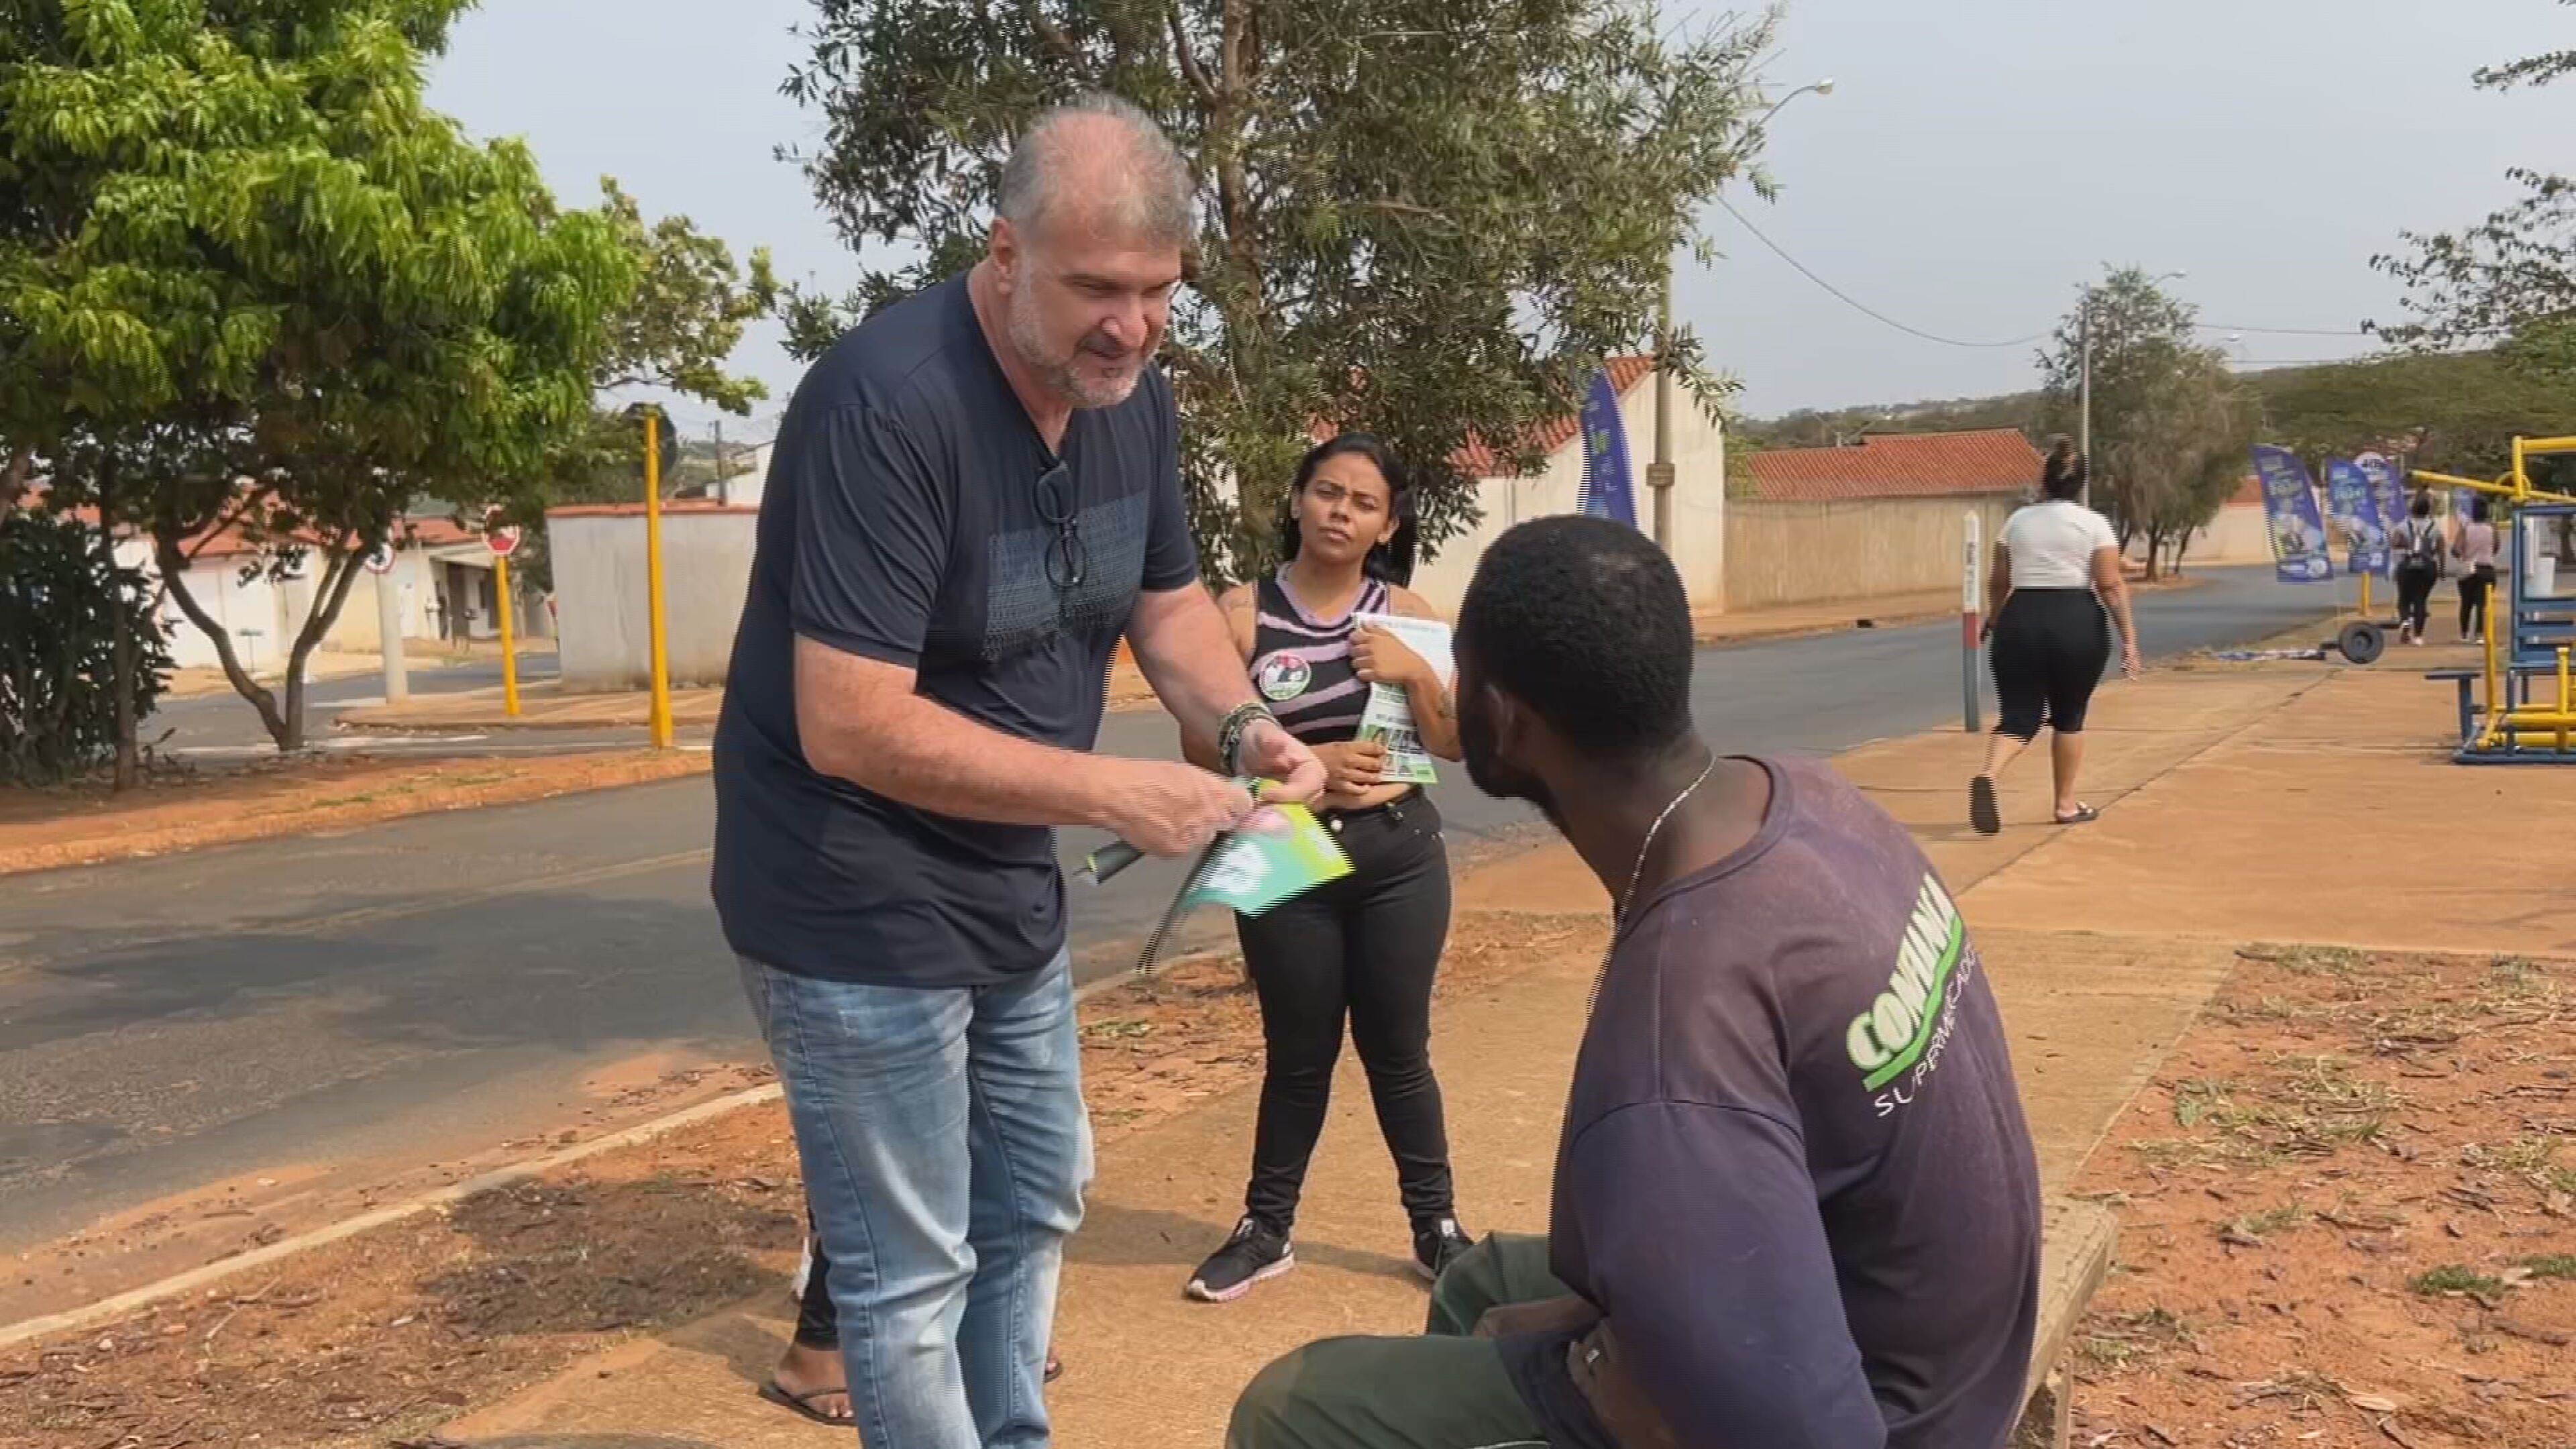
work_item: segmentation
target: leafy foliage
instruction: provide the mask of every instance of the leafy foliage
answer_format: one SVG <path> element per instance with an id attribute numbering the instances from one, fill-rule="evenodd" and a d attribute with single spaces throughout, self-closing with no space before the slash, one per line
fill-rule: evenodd
<path id="1" fill-rule="evenodd" d="M 609 213 L 559 209 L 522 145 L 476 143 L 422 103 L 421 48 L 440 42 L 460 0 L 84 0 L 9 6 L 0 31 L 0 434 L 41 454 L 57 500 L 97 505 L 105 525 L 147 533 L 174 602 L 210 637 L 232 681 L 285 750 L 302 744 L 303 664 L 336 618 L 363 559 L 413 496 L 432 495 L 533 519 L 567 441 L 589 421 L 604 359 L 648 353 L 657 342 L 629 308 L 652 261 L 631 250 L 642 222 L 614 191 Z M 220 526 L 238 530 L 279 574 L 317 558 L 314 609 L 291 644 L 283 698 L 255 682 L 182 576 L 189 542 Z M 680 347 L 674 376 L 702 381 L 703 359 Z"/>
<path id="2" fill-rule="evenodd" d="M 0 786 L 45 785 L 80 777 L 110 761 L 121 739 L 115 685 L 120 635 L 127 655 L 123 673 L 134 682 L 130 713 L 146 712 L 165 686 L 171 663 L 153 618 L 149 586 L 137 571 L 116 567 L 98 546 L 96 530 L 73 518 L 31 508 L 0 514 Z"/>
<path id="3" fill-rule="evenodd" d="M 2494 345 L 2507 362 L 2534 372 L 2576 378 L 2576 180 L 2532 168 L 2515 168 L 2506 174 L 2523 192 L 2519 200 L 2456 232 L 2401 233 L 2404 251 L 2374 257 L 2371 265 L 2401 282 L 2412 321 L 2374 329 L 2401 346 L 2425 350 Z M 2507 90 L 2519 85 L 2541 86 L 2576 72 L 2576 50 L 2557 50 L 2478 70 L 2472 79 L 2479 88 Z"/>
<path id="4" fill-rule="evenodd" d="M 977 260 L 1009 141 L 1040 109 L 1089 88 L 1114 91 L 1152 112 L 1191 160 L 1203 197 L 1191 292 L 1176 308 L 1166 356 L 1194 446 L 1184 462 L 1194 527 L 1213 574 L 1243 576 L 1276 556 L 1269 521 L 1316 423 L 1381 432 L 1410 463 L 1421 486 L 1424 540 L 1433 546 L 1473 522 L 1474 485 L 1451 460 L 1469 439 L 1488 440 L 1515 467 L 1536 464 L 1531 425 L 1574 409 L 1578 386 L 1601 357 L 1646 346 L 1668 261 L 1699 203 L 1740 174 L 1759 137 L 1744 119 L 1759 97 L 1754 69 L 1773 33 L 1767 20 L 1670 42 L 1654 6 L 1639 0 L 1160 0 L 818 0 L 809 58 L 787 89 L 824 119 L 823 146 L 798 160 L 847 241 L 901 243 L 916 260 L 869 276 L 845 299 L 793 296 L 783 310 L 795 347 L 810 357 L 854 320 Z M 1667 353 L 1679 377 L 1713 410 L 1727 392 L 1685 335 Z"/>
<path id="5" fill-rule="evenodd" d="M 2240 479 L 2255 417 L 2227 374 L 2223 353 L 2195 341 L 2196 308 L 2165 293 L 2139 268 L 2114 269 L 2058 327 L 2052 348 L 2041 353 L 2044 422 L 2052 432 L 2076 433 L 2085 307 L 2090 307 L 2093 491 L 2125 537 L 2144 535 L 2156 562 L 2214 517 Z"/>

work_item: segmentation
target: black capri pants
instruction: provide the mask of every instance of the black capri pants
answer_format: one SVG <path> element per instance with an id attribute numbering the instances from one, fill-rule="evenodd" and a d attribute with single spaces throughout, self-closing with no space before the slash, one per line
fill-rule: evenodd
<path id="1" fill-rule="evenodd" d="M 2014 589 L 1996 622 L 1990 653 L 1991 670 L 2000 705 L 1999 733 L 2027 743 L 2045 726 L 2067 735 L 2082 732 L 2091 697 L 2109 664 L 2111 643 L 2107 611 L 2090 588 Z"/>

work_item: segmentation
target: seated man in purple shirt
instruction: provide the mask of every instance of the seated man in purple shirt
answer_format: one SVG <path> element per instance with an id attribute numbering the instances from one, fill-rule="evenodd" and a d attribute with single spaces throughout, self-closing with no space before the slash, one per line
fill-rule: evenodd
<path id="1" fill-rule="evenodd" d="M 1819 763 L 1721 757 L 1694 732 L 1688 705 L 1694 649 L 1688 600 L 1669 559 L 1633 527 L 1568 515 L 1519 525 L 1484 557 L 1458 617 L 1456 697 L 1467 768 L 1482 790 L 1537 803 L 1612 894 L 1616 925 L 1574 1071 L 1546 1239 L 1489 1238 L 1438 1282 L 1423 1338 L 1325 1340 L 1270 1365 L 1240 1397 L 1229 1433 L 1232 1449 L 1661 1449 L 1998 1449 L 2016 1421 L 2035 1326 L 2040 1242 L 2036 1170 L 1994 999 L 1954 903 L 1906 830 Z"/>

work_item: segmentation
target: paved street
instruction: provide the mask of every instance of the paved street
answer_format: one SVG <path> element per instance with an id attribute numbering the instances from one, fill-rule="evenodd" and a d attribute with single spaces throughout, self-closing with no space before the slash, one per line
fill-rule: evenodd
<path id="1" fill-rule="evenodd" d="M 508 807 L 421 817 L 358 831 L 11 879 L 0 920 L 0 1250 L 17 1251 L 164 1196 L 248 1173 L 392 1172 L 563 1126 L 596 1074 L 758 1056 L 705 892 L 711 796 L 703 778 Z M 1824 753 L 1957 719 L 1960 664 L 1954 623 L 1706 651 L 1694 698 L 1705 731 L 1731 750 Z M 2154 655 L 2253 640 L 2318 616 L 2333 602 L 2322 592 L 2276 586 L 2265 571 L 2218 571 L 2206 587 L 2141 599 L 2141 626 Z M 1177 884 L 1176 866 L 1141 867 L 1099 891 L 1076 886 L 1076 943 L 1088 978 L 1119 971 Z M 1458 848 L 1471 850 L 1535 828 L 1527 811 L 1484 800 L 1454 774 L 1436 793 Z M 1102 748 L 1140 756 L 1173 754 L 1168 721 L 1146 712 L 1112 717 Z M 2117 727 L 2117 688 L 2099 706 L 2104 724 Z M 365 698 L 373 680 L 327 687 Z M 1070 860 L 1097 842 L 1067 834 Z"/>

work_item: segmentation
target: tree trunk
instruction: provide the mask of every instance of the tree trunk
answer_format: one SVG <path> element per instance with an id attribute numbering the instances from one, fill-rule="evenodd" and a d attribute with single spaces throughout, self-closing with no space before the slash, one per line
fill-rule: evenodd
<path id="1" fill-rule="evenodd" d="M 139 781 L 133 645 L 128 607 L 119 584 L 114 540 L 115 486 L 112 473 L 103 470 L 98 482 L 98 546 L 106 572 L 111 620 L 111 660 L 114 727 L 112 790 L 119 793 L 132 789 Z"/>
<path id="2" fill-rule="evenodd" d="M 21 445 L 12 449 L 4 467 L 0 467 L 0 517 L 5 517 L 19 505 L 31 478 L 34 455 L 31 448 Z"/>
<path id="3" fill-rule="evenodd" d="M 157 528 L 154 535 L 156 559 L 170 598 L 213 645 L 225 675 L 238 694 L 253 706 L 282 754 L 300 747 L 300 735 L 281 711 L 276 696 L 255 681 L 241 663 L 230 638 L 194 596 L 184 579 L 189 563 L 175 534 Z"/>
<path id="4" fill-rule="evenodd" d="M 343 535 L 338 546 L 331 550 L 316 592 L 313 606 L 290 649 L 285 684 L 284 718 L 294 745 L 280 744 L 281 751 L 302 747 L 304 737 L 306 670 L 311 652 L 317 648 L 339 616 L 361 568 L 361 561 L 372 550 L 354 535 Z"/>

